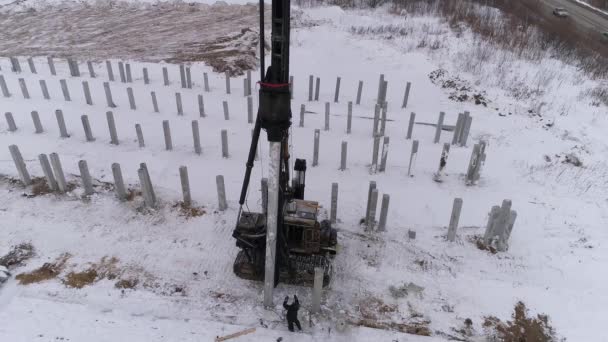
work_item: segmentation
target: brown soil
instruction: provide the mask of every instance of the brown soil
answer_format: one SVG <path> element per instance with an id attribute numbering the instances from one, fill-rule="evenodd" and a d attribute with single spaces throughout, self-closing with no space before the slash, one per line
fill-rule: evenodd
<path id="1" fill-rule="evenodd" d="M 185 205 L 184 202 L 181 201 L 172 206 L 174 207 L 172 208 L 179 208 L 180 215 L 185 217 L 187 218 L 198 217 L 206 214 L 206 210 L 202 207 L 193 207 Z"/>
<path id="2" fill-rule="evenodd" d="M 518 302 L 515 306 L 512 321 L 504 322 L 497 318 L 492 316 L 486 317 L 483 326 L 486 333 L 490 338 L 496 338 L 500 341 L 507 342 L 554 342 L 558 341 L 555 335 L 555 330 L 549 324 L 549 319 L 547 315 L 539 314 L 535 317 L 527 317 L 528 311 L 523 302 Z"/>
<path id="3" fill-rule="evenodd" d="M 139 282 L 139 280 L 134 278 L 132 279 L 122 279 L 120 280 L 115 283 L 115 287 L 121 289 L 132 289 L 136 287 Z"/>
<path id="4" fill-rule="evenodd" d="M 493 254 L 495 254 L 498 252 L 497 249 L 492 246 L 488 246 L 483 242 L 483 238 L 481 236 L 477 235 L 473 235 L 468 237 L 469 242 L 475 244 L 477 248 L 481 250 L 488 251 Z"/>
<path id="5" fill-rule="evenodd" d="M 116 279 L 120 270 L 117 265 L 119 260 L 115 257 L 111 257 L 104 256 L 98 263 L 94 263 L 84 271 L 78 272 L 73 271 L 67 274 L 66 278 L 63 281 L 64 285 L 74 288 L 83 288 L 83 287 L 94 283 L 102 279 Z"/>
<path id="6" fill-rule="evenodd" d="M 5 255 L 0 258 L 0 265 L 7 267 L 9 269 L 25 265 L 25 262 L 29 259 L 34 256 L 35 252 L 33 245 L 30 243 L 22 243 L 12 247 L 10 251 Z"/>
<path id="7" fill-rule="evenodd" d="M 46 180 L 46 178 L 42 177 L 34 177 L 32 180 L 32 189 L 31 194 L 27 195 L 28 198 L 36 197 L 41 196 L 48 194 L 53 193 L 53 191 L 49 186 Z M 66 187 L 66 192 L 70 192 L 78 187 L 78 183 L 74 182 L 67 182 Z"/>
<path id="8" fill-rule="evenodd" d="M 74 56 L 84 60 L 102 60 L 110 58 L 129 59 L 151 62 L 185 63 L 202 61 L 213 67 L 216 72 L 227 72 L 232 75 L 242 75 L 244 70 L 252 69 L 257 65 L 258 35 L 253 29 L 258 28 L 258 10 L 255 4 L 239 5 L 187 3 L 183 2 L 164 2 L 149 4 L 118 1 L 103 2 L 65 2 L 60 5 L 46 5 L 29 8 L 27 4 L 20 6 L 8 6 L 0 15 L 0 30 L 3 34 L 0 49 L 6 56 L 53 56 L 59 58 Z M 24 41 L 36 41 L 35 45 L 21 43 Z M 269 6 L 266 15 L 269 26 L 270 20 Z"/>
<path id="9" fill-rule="evenodd" d="M 142 196 L 142 192 L 141 191 L 132 189 L 128 189 L 127 192 L 126 200 L 129 201 L 133 201 L 135 197 L 140 196 Z M 113 185 L 112 188 L 113 190 Z"/>
<path id="10" fill-rule="evenodd" d="M 89 269 L 82 272 L 71 272 L 67 275 L 65 280 L 63 282 L 66 286 L 79 289 L 85 287 L 83 286 L 89 285 L 96 281 L 98 274 L 95 269 Z"/>
<path id="11" fill-rule="evenodd" d="M 32 193 L 30 197 L 35 197 L 52 193 L 52 190 L 48 185 L 45 178 L 41 177 L 34 177 L 32 180 Z"/>
<path id="12" fill-rule="evenodd" d="M 361 301 L 359 305 L 361 314 L 364 319 L 368 319 L 375 320 L 381 316 L 385 316 L 387 314 L 392 313 L 397 311 L 397 306 L 393 305 L 385 304 L 381 299 L 374 297 L 370 297 Z"/>
<path id="13" fill-rule="evenodd" d="M 105 256 L 99 262 L 91 264 L 86 270 L 79 272 L 70 272 L 63 281 L 66 286 L 74 288 L 81 288 L 90 285 L 103 279 L 116 280 L 114 286 L 119 289 L 133 289 L 141 284 L 145 287 L 154 287 L 152 283 L 154 277 L 139 266 L 128 265 L 124 266 L 118 266 L 119 258 Z"/>
<path id="14" fill-rule="evenodd" d="M 91 264 L 86 270 L 78 272 L 76 271 L 69 272 L 62 281 L 65 286 L 79 289 L 92 284 L 102 279 L 116 279 L 121 271 L 118 267 L 117 264 L 119 260 L 114 257 L 109 257 L 105 256 L 97 263 Z"/>
<path id="15" fill-rule="evenodd" d="M 196 50 L 185 53 L 178 52 L 174 58 L 165 60 L 170 63 L 191 62 L 199 60 L 203 60 L 217 72 L 227 72 L 232 76 L 242 75 L 244 70 L 250 70 L 255 69 L 257 65 L 256 48 L 258 45 L 258 37 L 257 33 L 248 28 L 243 28 L 240 32 L 218 38 L 213 41 L 205 43 L 194 43 L 188 44 L 188 48 Z M 231 64 L 226 62 L 231 60 Z"/>
<path id="16" fill-rule="evenodd" d="M 30 272 L 20 274 L 15 277 L 21 285 L 28 285 L 34 283 L 38 283 L 55 278 L 60 274 L 65 267 L 67 262 L 71 255 L 67 253 L 62 253 L 54 262 L 50 263 L 44 263 L 41 267 Z"/>
<path id="17" fill-rule="evenodd" d="M 367 327 L 376 329 L 391 330 L 395 330 L 404 333 L 413 334 L 423 336 L 431 336 L 431 332 L 427 325 L 431 322 L 426 321 L 419 323 L 407 323 L 385 322 L 381 322 L 376 320 L 368 319 L 362 319 L 355 322 L 350 322 L 354 324 L 354 325 Z"/>
<path id="18" fill-rule="evenodd" d="M 214 299 L 228 303 L 233 303 L 237 301 L 237 297 L 234 296 L 234 295 L 221 292 L 212 291 L 208 293 Z"/>

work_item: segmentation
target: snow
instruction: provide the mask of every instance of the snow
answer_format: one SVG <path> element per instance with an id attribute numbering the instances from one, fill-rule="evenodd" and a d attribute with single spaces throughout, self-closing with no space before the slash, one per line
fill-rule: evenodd
<path id="1" fill-rule="evenodd" d="M 42 176 L 37 154 L 58 152 L 68 179 L 78 182 L 78 160 L 87 160 L 93 178 L 112 183 L 111 163 L 119 162 L 129 188 L 138 188 L 138 163 L 146 161 L 161 207 L 150 213 L 140 211 L 141 198 L 123 204 L 109 192 L 102 192 L 83 202 L 80 187 L 69 194 L 22 197 L 23 190 L 0 183 L 0 256 L 22 241 L 32 241 L 38 255 L 12 274 L 30 271 L 68 251 L 71 255 L 67 271 L 82 270 L 106 256 L 115 256 L 128 275 L 149 279 L 153 286 L 121 291 L 107 278 L 82 289 L 68 289 L 57 279 L 26 286 L 17 285 L 12 278 L 0 291 L 1 340 L 24 341 L 59 338 L 96 341 L 128 339 L 132 341 L 202 341 L 250 327 L 259 329 L 238 341 L 285 339 L 291 341 L 441 340 L 353 326 L 343 335 L 335 331 L 335 321 L 341 317 L 360 318 L 360 309 L 373 297 L 398 308 L 388 319 L 407 322 L 414 310 L 430 320 L 431 331 L 449 333 L 471 317 L 478 332 L 485 315 L 508 319 L 516 301 L 521 300 L 534 312 L 547 313 L 558 333 L 572 341 L 608 341 L 602 334 L 608 298 L 601 271 L 608 261 L 607 204 L 605 197 L 608 181 L 605 167 L 607 108 L 591 106 L 584 92 L 602 83 L 582 77 L 575 68 L 551 58 L 539 65 L 526 60 L 510 59 L 509 80 L 491 72 L 499 55 L 486 64 L 464 69 L 472 43 L 484 47 L 466 31 L 459 39 L 437 17 L 393 16 L 385 11 L 345 11 L 333 6 L 297 10 L 300 25 L 292 33 L 291 64 L 295 81 L 291 143 L 292 157 L 308 159 L 306 197 L 330 206 L 331 182 L 339 182 L 338 222 L 340 250 L 334 262 L 335 277 L 322 302 L 322 315 L 314 318 L 303 334 L 288 333 L 280 306 L 268 311 L 262 308 L 262 285 L 237 278 L 231 268 L 237 252 L 232 235 L 252 125 L 247 124 L 242 78 L 232 79 L 232 95 L 225 95 L 223 77 L 201 63 L 191 65 L 195 89 L 180 89 L 178 66 L 169 64 L 172 85 L 162 86 L 161 65 L 130 61 L 135 83 L 111 82 L 120 146 L 109 145 L 102 82 L 106 80 L 105 64 L 95 64 L 98 78 L 89 78 L 81 63 L 82 78 L 68 77 L 67 64 L 57 61 L 58 76 L 50 76 L 44 56 L 35 58 L 38 74 L 30 74 L 25 57 L 20 58 L 23 74 L 13 74 L 7 58 L 0 61 L 1 69 L 13 97 L 0 99 L 3 112 L 12 111 L 19 130 L 11 134 L 0 119 L 0 174 L 18 175 L 6 146 L 18 144 L 32 176 Z M 412 178 L 406 176 L 411 142 L 404 139 L 410 112 L 416 112 L 418 122 L 436 122 L 440 111 L 446 112 L 445 124 L 454 125 L 458 113 L 469 110 L 474 118 L 468 148 L 452 146 L 443 183 L 432 182 L 432 175 L 437 171 L 442 144 L 433 144 L 434 127 L 415 125 L 414 136 L 421 144 Z M 518 215 L 507 252 L 494 255 L 478 250 L 467 238 L 484 230 L 490 208 L 510 198 Z M 391 136 L 387 172 L 369 175 L 373 107 L 380 73 L 389 81 L 387 136 Z M 441 67 L 486 91 L 491 102 L 487 107 L 449 100 L 446 91 L 429 81 L 428 74 Z M 369 180 L 376 180 L 380 192 L 392 195 L 386 233 L 364 234 L 358 223 L 364 214 Z M 173 206 L 181 197 L 178 166 L 187 165 L 194 202 L 208 213 L 196 218 L 181 217 Z M 478 186 L 465 187 L 464 176 L 474 141 L 488 140 L 487 159 Z M 261 157 L 253 171 L 247 206 L 251 211 L 260 209 L 259 179 L 268 175 L 268 145 L 262 133 Z M 351 26 L 401 25 L 412 33 L 404 37 L 351 34 Z M 295 292 L 302 300 L 301 322 L 307 322 L 312 289 L 280 284 L 275 293 L 275 303 Z M 464 198 L 456 243 L 444 241 L 454 197 Z M 536 84 L 545 92 L 531 99 L 515 100 L 506 88 L 519 82 Z M 347 101 L 354 99 L 359 79 L 364 81 L 362 105 L 354 106 L 352 135 L 345 135 Z M 421 297 L 392 298 L 387 287 L 411 283 L 424 287 Z M 229 209 L 219 213 L 214 178 L 221 174 L 225 177 Z M 321 77 L 321 101 L 307 102 L 309 74 Z M 313 129 L 322 129 L 319 167 L 311 167 Z M 199 120 L 203 155 L 193 154 L 190 124 Z M 60 140 L 54 110 L 62 108 L 71 138 Z M 80 121 L 81 114 L 88 114 L 96 141 L 86 144 Z M 170 120 L 174 151 L 165 151 L 161 121 Z M 574 151 L 580 155 L 585 167 L 577 168 L 556 157 Z M 29 112 L 38 110 L 46 133 L 34 135 Z M 220 129 L 228 129 L 230 158 L 221 158 Z M 338 171 L 341 141 L 348 141 L 347 171 Z M 415 47 L 425 35 L 442 42 L 442 49 Z M 83 78 L 90 82 L 94 106 L 86 106 L 81 88 Z M 323 131 L 324 101 L 331 101 L 331 131 Z M 413 82 L 408 109 L 400 109 L 405 83 Z M 64 102 L 59 85 L 59 78 L 68 80 L 72 101 Z M 32 99 L 23 100 L 17 83 L 20 76 L 26 80 Z M 198 118 L 196 95 L 204 94 L 207 117 Z M 147 147 L 138 149 L 134 124 L 141 124 Z M 133 87 L 138 110 L 129 110 L 125 87 Z M 174 93 L 182 92 L 185 116 L 177 116 Z M 43 100 L 37 82 L 46 79 L 52 100 Z M 202 72 L 210 72 L 211 93 L 202 92 Z M 341 76 L 340 103 L 333 103 L 335 78 Z M 156 91 L 161 113 L 153 113 L 149 91 Z M 306 104 L 305 128 L 297 127 L 301 103 Z M 228 100 L 231 120 L 223 119 L 222 103 Z M 149 69 L 151 85 L 143 85 L 142 67 Z M 408 228 L 417 231 L 416 241 L 407 240 Z M 443 131 L 440 143 L 451 142 L 451 133 Z M 527 110 L 541 108 L 542 117 L 530 114 Z M 173 291 L 177 285 L 185 290 L 181 294 Z"/>
<path id="2" fill-rule="evenodd" d="M 29 329 L 24 331 L 23 326 L 16 324 L 0 326 L 0 334 L 14 342 L 26 342 L 39 340 L 46 341 L 54 340 L 103 342 L 126 338 L 132 341 L 212 341 L 218 336 L 224 336 L 243 330 L 242 327 L 188 318 L 179 320 L 161 316 L 153 316 L 145 314 L 133 314 L 117 308 L 100 309 L 78 304 L 61 302 L 50 302 L 44 299 L 19 297 L 4 308 L 0 316 L 5 321 L 11 317 L 19 317 L 30 322 L 36 322 L 37 329 Z M 314 338 L 306 334 L 294 334 L 286 335 L 285 332 L 257 327 L 255 332 L 238 338 L 237 341 L 274 341 L 281 337 L 286 341 L 302 342 L 323 340 L 320 338 Z M 372 329 L 360 328 L 353 332 L 348 332 L 339 337 L 338 341 L 346 341 L 350 338 L 369 339 L 379 338 L 379 334 Z M 420 341 L 429 342 L 438 341 L 438 339 L 412 336 L 408 341 L 416 342 Z M 397 334 L 383 334 L 383 338 L 398 337 Z"/>

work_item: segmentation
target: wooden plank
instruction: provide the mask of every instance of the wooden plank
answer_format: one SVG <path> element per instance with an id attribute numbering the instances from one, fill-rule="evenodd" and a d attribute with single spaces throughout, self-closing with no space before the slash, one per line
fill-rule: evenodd
<path id="1" fill-rule="evenodd" d="M 256 328 L 249 328 L 236 333 L 235 333 L 221 337 L 216 337 L 215 341 L 218 342 L 224 341 L 238 337 L 255 332 L 256 330 Z"/>

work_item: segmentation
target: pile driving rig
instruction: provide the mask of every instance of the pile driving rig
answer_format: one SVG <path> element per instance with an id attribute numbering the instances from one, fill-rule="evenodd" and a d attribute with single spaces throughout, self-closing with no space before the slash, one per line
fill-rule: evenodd
<path id="1" fill-rule="evenodd" d="M 304 200 L 306 161 L 302 159 L 296 159 L 294 167 L 294 177 L 290 185 L 288 140 L 291 123 L 291 99 L 289 79 L 290 0 L 272 0 L 271 64 L 264 75 L 264 8 L 262 0 L 260 4 L 260 49 L 261 77 L 259 93 L 259 106 L 247 162 L 245 174 L 239 201 L 240 205 L 236 226 L 232 234 L 236 241 L 236 246 L 241 249 L 236 258 L 234 265 L 234 273 L 241 278 L 265 281 L 265 305 L 272 305 L 272 289 L 280 282 L 296 284 L 312 284 L 315 267 L 321 267 L 325 270 L 324 285 L 329 283 L 332 271 L 330 256 L 336 253 L 337 234 L 327 219 L 319 223 L 320 207 L 318 202 Z M 268 203 L 266 213 L 246 212 L 242 210 L 245 201 L 261 129 L 266 130 L 270 147 L 270 165 L 268 179 Z"/>

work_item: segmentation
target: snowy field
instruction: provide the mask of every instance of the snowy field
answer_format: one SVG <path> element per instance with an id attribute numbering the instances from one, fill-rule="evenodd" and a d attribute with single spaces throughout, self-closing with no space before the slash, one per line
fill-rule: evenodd
<path id="1" fill-rule="evenodd" d="M 338 224 L 340 251 L 334 261 L 335 278 L 324 292 L 321 315 L 309 315 L 311 289 L 280 284 L 275 293 L 275 310 L 262 309 L 262 285 L 239 279 L 231 271 L 237 251 L 231 236 L 238 209 L 238 198 L 253 125 L 248 124 L 242 76 L 231 78 L 231 95 L 225 93 L 224 76 L 203 63 L 192 63 L 194 89 L 180 89 L 178 65 L 148 63 L 164 56 L 132 55 L 133 83 L 111 82 L 120 145 L 110 145 L 102 83 L 107 80 L 103 54 L 95 65 L 96 78 L 90 78 L 82 61 L 83 77 L 70 77 L 66 62 L 56 59 L 57 76 L 51 76 L 44 57 L 34 58 L 38 74 L 30 73 L 25 54 L 19 54 L 23 73 L 12 73 L 8 58 L 0 59 L 0 69 L 13 96 L 0 99 L 2 112 L 12 112 L 19 130 L 9 133 L 6 122 L 0 119 L 0 174 L 18 178 L 7 146 L 17 144 L 33 177 L 43 177 L 37 155 L 58 152 L 69 182 L 79 184 L 78 160 L 87 160 L 93 179 L 113 183 L 111 163 L 120 163 L 128 188 L 139 189 L 137 170 L 141 162 L 147 163 L 161 207 L 156 211 L 143 210 L 141 197 L 122 203 L 101 186 L 89 200 L 81 199 L 81 186 L 64 195 L 22 196 L 33 192 L 5 180 L 0 181 L 0 257 L 21 242 L 32 242 L 37 255 L 12 273 L 28 272 L 69 252 L 66 265 L 55 279 L 24 286 L 12 278 L 0 292 L 0 340 L 12 341 L 116 341 L 206 341 L 250 327 L 258 330 L 237 341 L 366 341 L 439 341 L 455 335 L 469 317 L 476 332 L 471 341 L 480 340 L 486 315 L 508 320 L 517 301 L 523 301 L 533 314 L 546 312 L 559 335 L 571 341 L 608 341 L 603 333 L 608 297 L 602 271 L 608 261 L 608 218 L 606 156 L 606 106 L 593 104 L 588 91 L 602 85 L 602 80 L 589 80 L 572 67 L 550 58 L 539 65 L 514 58 L 500 64 L 494 59 L 483 65 L 466 65 L 473 60 L 467 51 L 483 48 L 466 30 L 458 36 L 437 18 L 391 15 L 386 10 L 345 12 L 335 7 L 294 9 L 291 58 L 294 89 L 291 156 L 308 160 L 306 197 L 329 207 L 332 182 L 339 182 Z M 443 144 L 433 144 L 435 128 L 416 124 L 413 137 L 421 142 L 412 177 L 406 176 L 412 141 L 404 139 L 410 112 L 416 112 L 418 122 L 436 123 L 440 111 L 446 112 L 446 124 L 453 125 L 459 112 L 470 111 L 474 119 L 467 148 L 452 146 L 443 183 L 433 182 Z M 477 249 L 470 237 L 483 234 L 489 209 L 509 198 L 518 214 L 508 252 L 495 254 Z M 388 120 L 385 134 L 390 137 L 387 171 L 370 175 L 373 112 L 380 73 L 388 80 Z M 369 180 L 377 181 L 379 192 L 391 195 L 387 233 L 364 233 L 359 221 L 364 215 Z M 487 106 L 449 100 L 450 93 L 429 80 L 429 73 L 441 68 L 465 81 L 488 98 Z M 115 278 L 101 276 L 83 289 L 64 286 L 68 272 L 85 270 L 105 258 L 117 258 L 112 267 Z M 465 186 L 464 177 L 473 145 L 481 139 L 488 141 L 487 158 L 478 186 Z M 173 206 L 182 199 L 178 168 L 187 165 L 194 203 L 206 214 L 187 218 Z M 246 206 L 253 211 L 260 208 L 259 180 L 267 174 L 267 145 L 262 138 Z M 303 300 L 300 318 L 305 329 L 301 334 L 288 333 L 280 301 L 293 293 Z M 396 331 L 360 327 L 365 320 L 427 326 L 434 337 L 421 337 Z M 445 241 L 452 203 L 457 196 L 465 200 L 456 242 Z M 394 299 L 387 288 L 412 282 L 425 288 L 420 295 Z M 354 105 L 352 134 L 346 135 L 347 102 L 355 99 L 358 80 L 364 81 L 362 105 Z M 218 212 L 215 175 L 224 175 L 230 209 Z M 308 102 L 308 75 L 321 77 L 321 100 Z M 203 153 L 199 156 L 192 151 L 191 120 L 199 120 Z M 311 167 L 314 129 L 322 129 L 319 167 Z M 62 109 L 71 138 L 60 139 L 54 110 Z M 165 151 L 161 121 L 170 121 L 174 150 Z M 79 118 L 87 113 L 96 141 L 86 142 Z M 338 171 L 341 141 L 348 142 L 347 171 Z M 46 132 L 35 135 L 29 112 L 37 110 Z M 221 157 L 220 129 L 228 130 L 229 158 Z M 93 96 L 93 106 L 85 105 L 81 82 L 88 80 Z M 408 34 L 361 30 L 393 24 Z M 532 87 L 530 98 L 514 99 L 518 84 Z M 408 108 L 400 109 L 406 82 L 413 82 Z M 330 131 L 324 131 L 324 102 L 331 102 Z M 58 80 L 67 79 L 72 101 L 64 101 Z M 134 125 L 142 125 L 146 148 L 138 148 Z M 134 289 L 116 289 L 117 280 L 139 280 Z M 174 93 L 181 92 L 185 116 L 177 116 Z M 197 94 L 204 95 L 206 118 L 198 117 Z M 44 100 L 38 84 L 42 78 L 48 83 L 51 100 Z M 563 162 L 573 152 L 584 162 L 582 168 Z M 25 79 L 32 99 L 22 98 L 18 78 Z M 137 110 L 129 109 L 126 87 L 134 90 Z M 163 86 L 161 66 L 168 66 L 172 85 Z M 333 103 L 335 80 L 342 77 L 339 103 Z M 154 113 L 149 92 L 157 93 L 161 113 Z M 351 323 L 344 333 L 337 332 L 334 324 L 341 319 Z M 306 104 L 305 125 L 298 128 L 300 104 Z M 211 92 L 203 92 L 203 72 L 209 72 Z M 228 101 L 231 120 L 224 120 L 222 101 Z M 151 84 L 144 85 L 141 68 L 149 69 Z M 451 142 L 452 134 L 444 130 L 440 143 Z M 31 55 L 45 56 L 49 44 L 36 54 L 33 46 Z M 407 238 L 408 229 L 418 232 L 415 241 Z"/>

